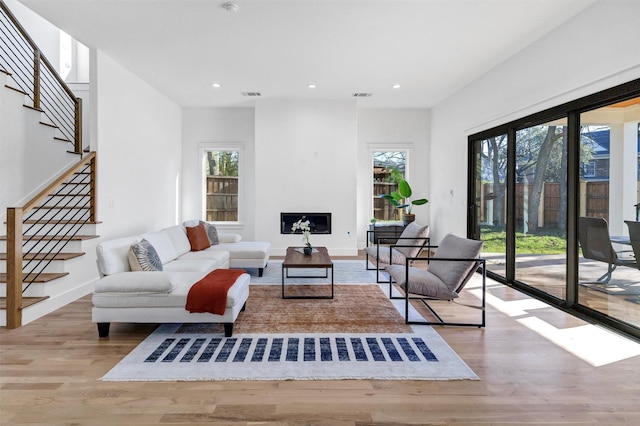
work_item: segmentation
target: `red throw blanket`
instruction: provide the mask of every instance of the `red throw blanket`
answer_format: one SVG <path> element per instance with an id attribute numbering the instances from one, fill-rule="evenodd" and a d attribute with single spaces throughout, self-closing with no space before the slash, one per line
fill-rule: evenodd
<path id="1" fill-rule="evenodd" d="M 243 270 L 217 269 L 208 274 L 190 288 L 187 298 L 185 309 L 193 313 L 211 313 L 220 315 L 224 314 L 226 307 L 228 290 L 235 282 L 238 277 L 247 272 Z"/>

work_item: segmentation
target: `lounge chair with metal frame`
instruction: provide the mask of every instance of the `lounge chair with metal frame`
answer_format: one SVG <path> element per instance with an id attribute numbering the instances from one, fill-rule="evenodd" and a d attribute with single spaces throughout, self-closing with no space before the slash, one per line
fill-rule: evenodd
<path id="1" fill-rule="evenodd" d="M 483 242 L 459 237 L 453 234 L 448 234 L 438 246 L 427 246 L 427 250 L 435 249 L 435 255 L 425 258 L 407 258 L 404 265 L 394 265 L 389 267 L 390 283 L 393 279 L 404 293 L 405 305 L 405 322 L 409 324 L 446 325 L 484 327 L 486 323 L 485 316 L 486 272 L 486 259 L 480 258 Z M 428 301 L 448 301 L 463 306 L 480 310 L 482 319 L 478 322 L 469 322 L 465 321 L 453 322 L 445 321 Z M 480 270 L 482 276 L 480 304 L 470 304 L 455 302 L 459 295 L 474 274 Z M 427 307 L 435 319 L 434 321 L 425 320 L 419 321 L 409 319 L 409 306 L 411 300 L 419 300 Z M 410 262 L 428 261 L 426 269 L 411 266 Z"/>
<path id="2" fill-rule="evenodd" d="M 621 252 L 616 252 L 613 248 L 607 222 L 604 218 L 598 217 L 579 217 L 578 228 L 578 237 L 583 256 L 586 259 L 594 260 L 607 263 L 607 272 L 600 277 L 596 281 L 581 282 L 583 284 L 606 284 L 611 280 L 612 274 L 617 266 L 624 266 L 635 267 L 637 262 L 633 259 L 625 259 L 618 256 Z"/>
<path id="3" fill-rule="evenodd" d="M 625 221 L 628 227 L 629 233 L 629 239 L 633 250 L 635 261 L 635 267 L 640 269 L 640 222 L 636 221 Z"/>
<path id="4" fill-rule="evenodd" d="M 374 246 L 369 246 L 365 247 L 366 270 L 376 270 L 376 282 L 385 284 L 388 280 L 380 280 L 380 270 L 385 270 L 388 265 L 404 265 L 406 257 L 417 257 L 420 253 L 429 243 L 429 225 L 422 226 L 412 222 L 406 226 L 401 235 L 397 239 L 397 243 L 386 245 L 381 242 L 382 238 L 377 239 Z M 375 259 L 375 268 L 369 268 L 369 257 Z"/>

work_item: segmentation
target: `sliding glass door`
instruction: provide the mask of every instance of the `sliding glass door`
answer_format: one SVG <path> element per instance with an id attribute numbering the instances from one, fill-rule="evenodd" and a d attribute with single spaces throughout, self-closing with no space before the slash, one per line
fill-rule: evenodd
<path id="1" fill-rule="evenodd" d="M 483 256 L 488 260 L 487 269 L 501 275 L 505 275 L 506 255 L 506 195 L 507 135 L 503 134 L 475 142 L 475 166 L 474 201 L 473 205 L 476 225 L 473 237 L 483 241 Z"/>
<path id="2" fill-rule="evenodd" d="M 640 79 L 482 132 L 469 137 L 469 199 L 468 237 L 483 240 L 488 275 L 563 309 L 585 316 L 640 338 L 640 246 L 635 251 L 629 229 L 640 222 Z"/>
<path id="3" fill-rule="evenodd" d="M 560 299 L 565 299 L 566 289 L 566 234 L 567 196 L 567 119 L 561 119 L 556 121 L 521 129 L 516 132 L 515 149 L 515 173 L 516 177 L 515 188 L 515 279 Z"/>
<path id="4" fill-rule="evenodd" d="M 638 171 L 640 136 L 640 97 L 623 102 L 610 105 L 580 114 L 580 161 L 582 173 L 579 185 L 579 235 L 581 251 L 579 273 L 578 304 L 603 314 L 640 327 L 640 274 L 629 236 L 629 226 L 638 221 L 638 184 L 640 175 Z M 600 253 L 611 253 L 605 257 Z"/>

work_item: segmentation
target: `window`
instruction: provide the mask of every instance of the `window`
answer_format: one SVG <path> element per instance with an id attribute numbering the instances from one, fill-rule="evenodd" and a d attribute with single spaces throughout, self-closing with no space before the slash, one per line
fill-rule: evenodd
<path id="1" fill-rule="evenodd" d="M 205 220 L 211 222 L 239 222 L 239 185 L 240 151 L 233 149 L 204 149 L 202 158 L 204 182 L 204 204 L 205 208 L 204 215 Z"/>
<path id="2" fill-rule="evenodd" d="M 373 187 L 373 218 L 380 221 L 396 221 L 401 220 L 400 215 L 400 210 L 394 207 L 391 203 L 380 197 L 382 194 L 390 194 L 398 190 L 398 182 L 406 177 L 407 151 L 373 151 L 372 155 L 373 159 L 372 163 Z"/>
<path id="3" fill-rule="evenodd" d="M 589 161 L 583 164 L 583 175 L 585 178 L 590 177 L 595 177 L 595 175 L 596 165 L 594 160 Z"/>

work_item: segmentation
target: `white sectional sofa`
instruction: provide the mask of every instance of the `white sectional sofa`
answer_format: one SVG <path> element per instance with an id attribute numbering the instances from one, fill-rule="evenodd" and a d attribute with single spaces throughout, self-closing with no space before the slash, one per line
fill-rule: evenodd
<path id="1" fill-rule="evenodd" d="M 191 286 L 213 270 L 221 268 L 258 268 L 261 274 L 268 261 L 271 244 L 262 242 L 241 242 L 236 234 L 219 234 L 220 243 L 199 251 L 192 251 L 185 226 L 177 225 L 154 232 L 101 242 L 97 247 L 97 262 L 101 278 L 96 282 L 93 297 L 92 320 L 97 324 L 100 337 L 108 337 L 110 322 L 159 323 L 223 323 L 226 336 L 231 336 L 234 322 L 245 305 L 249 292 L 250 275 L 242 274 L 228 291 L 226 311 L 221 315 L 210 313 L 191 313 L 185 309 L 187 295 Z M 162 264 L 161 271 L 132 271 L 129 258 L 130 247 L 146 239 L 153 247 Z"/>

